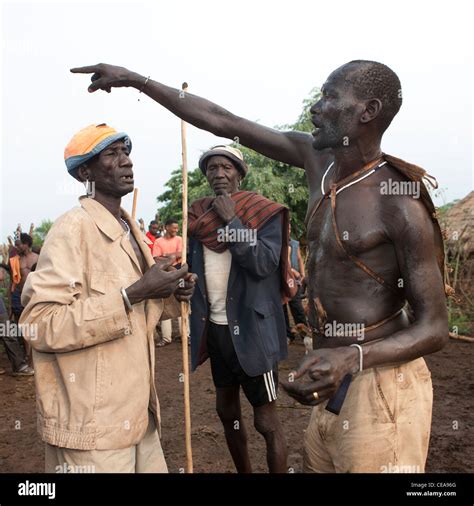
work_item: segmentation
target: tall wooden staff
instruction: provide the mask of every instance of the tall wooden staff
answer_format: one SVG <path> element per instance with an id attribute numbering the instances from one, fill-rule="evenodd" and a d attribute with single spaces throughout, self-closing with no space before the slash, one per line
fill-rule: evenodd
<path id="1" fill-rule="evenodd" d="M 136 221 L 136 213 L 138 194 L 138 188 L 134 188 L 133 199 L 132 209 L 132 213 L 131 216 L 133 221 Z"/>
<path id="2" fill-rule="evenodd" d="M 186 456 L 186 473 L 193 473 L 193 467 L 191 437 L 190 391 L 189 388 L 189 369 L 188 346 L 189 324 L 189 302 L 181 302 L 181 311 L 182 319 L 181 332 L 182 350 L 183 372 L 184 396 L 185 434 Z M 182 159 L 182 214 L 183 218 L 182 227 L 182 264 L 186 263 L 187 255 L 188 206 L 187 150 L 186 139 L 186 124 L 184 120 L 181 121 Z M 181 95 L 182 99 L 188 87 L 187 83 L 183 82 Z"/>

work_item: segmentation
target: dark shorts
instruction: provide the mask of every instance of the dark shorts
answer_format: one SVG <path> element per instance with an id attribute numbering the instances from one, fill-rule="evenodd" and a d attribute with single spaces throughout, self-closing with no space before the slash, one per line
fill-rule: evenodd
<path id="1" fill-rule="evenodd" d="M 214 385 L 218 388 L 241 386 L 247 399 L 255 408 L 271 402 L 277 399 L 278 377 L 277 364 L 274 369 L 259 376 L 253 377 L 247 375 L 242 368 L 238 360 L 233 344 L 229 329 L 227 325 L 220 325 L 209 322 L 207 337 L 207 346 L 208 352 L 211 362 L 211 368 Z"/>
<path id="2" fill-rule="evenodd" d="M 2 298 L 0 296 L 0 322 L 2 318 L 7 318 L 8 315 L 6 307 Z"/>
<path id="3" fill-rule="evenodd" d="M 22 313 L 24 308 L 21 303 L 21 290 L 17 288 L 15 288 L 11 295 L 11 308 L 13 313 L 17 319 L 17 321 L 20 317 Z"/>

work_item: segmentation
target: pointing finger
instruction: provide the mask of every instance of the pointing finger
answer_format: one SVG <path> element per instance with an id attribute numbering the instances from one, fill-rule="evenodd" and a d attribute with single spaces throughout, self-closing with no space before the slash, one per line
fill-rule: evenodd
<path id="1" fill-rule="evenodd" d="M 93 65 L 91 66 L 87 66 L 71 68 L 70 71 L 72 73 L 83 73 L 85 74 L 90 73 L 94 73 L 98 71 L 98 65 Z"/>

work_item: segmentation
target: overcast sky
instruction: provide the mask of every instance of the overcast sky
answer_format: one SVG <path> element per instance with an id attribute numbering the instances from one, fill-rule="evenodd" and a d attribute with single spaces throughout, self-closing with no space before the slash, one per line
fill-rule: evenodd
<path id="1" fill-rule="evenodd" d="M 2 98 L 0 243 L 21 223 L 26 231 L 30 224 L 56 218 L 76 204 L 83 188 L 68 175 L 63 160 L 64 147 L 75 132 L 88 124 L 105 122 L 131 135 L 136 186 L 140 189 L 137 217 L 152 220 L 156 210 L 156 196 L 163 192 L 165 182 L 181 162 L 180 121 L 166 110 L 131 88 L 87 94 L 89 77 L 69 74 L 69 67 L 105 62 L 121 65 L 175 87 L 187 80 L 190 92 L 204 96 L 235 113 L 269 126 L 293 122 L 301 111 L 301 103 L 314 86 L 321 86 L 331 70 L 352 59 L 373 59 L 389 65 L 401 78 L 404 102 L 401 110 L 384 138 L 383 150 L 422 166 L 437 178 L 446 195 L 438 203 L 465 196 L 472 188 L 472 21 L 467 2 L 393 2 L 385 4 L 377 1 L 337 2 L 264 0 L 214 1 L 92 1 L 72 2 L 2 1 Z M 195 167 L 202 151 L 220 141 L 212 134 L 188 127 L 188 156 L 190 169 Z M 132 198 L 126 197 L 123 205 L 130 210 Z"/>

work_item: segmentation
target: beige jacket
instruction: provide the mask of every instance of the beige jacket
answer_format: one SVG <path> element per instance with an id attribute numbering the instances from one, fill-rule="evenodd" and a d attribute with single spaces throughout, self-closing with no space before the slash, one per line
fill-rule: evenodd
<path id="1" fill-rule="evenodd" d="M 127 313 L 120 291 L 120 287 L 127 287 L 139 279 L 142 273 L 133 248 L 122 227 L 107 209 L 93 199 L 80 197 L 81 207 L 76 207 L 59 218 L 49 232 L 40 255 L 36 271 L 29 275 L 22 293 L 22 304 L 26 307 L 21 318 L 27 340 L 32 344 L 34 361 L 39 432 L 45 442 L 59 447 L 88 450 L 119 449 L 137 444 L 145 434 L 148 422 L 148 408 L 154 413 L 156 425 L 160 427 L 159 405 L 154 382 L 154 329 L 160 318 L 166 319 L 179 315 L 179 305 L 174 297 L 164 300 L 149 300 L 133 306 L 133 312 Z M 147 240 L 126 212 L 122 209 L 122 214 L 127 221 L 148 265 L 154 265 Z"/>

